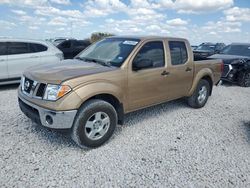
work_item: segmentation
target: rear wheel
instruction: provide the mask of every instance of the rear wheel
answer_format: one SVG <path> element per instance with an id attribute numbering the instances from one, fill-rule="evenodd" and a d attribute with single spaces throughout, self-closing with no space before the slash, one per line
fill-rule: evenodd
<path id="1" fill-rule="evenodd" d="M 81 108 L 78 113 L 77 115 L 73 126 L 71 135 L 73 140 L 81 147 L 87 146 L 88 147 L 96 147 L 100 146 L 106 142 L 112 135 L 116 127 L 117 123 L 117 115 L 116 111 L 112 105 L 105 101 L 101 100 L 94 99 L 94 100 L 87 101 Z"/>
<path id="2" fill-rule="evenodd" d="M 243 87 L 250 87 L 250 71 L 246 71 L 244 72 L 240 72 L 239 75 L 238 80 L 238 84 Z"/>
<path id="3" fill-rule="evenodd" d="M 208 99 L 211 89 L 209 82 L 207 80 L 201 79 L 198 84 L 196 89 L 192 95 L 192 96 L 189 97 L 187 101 L 189 106 L 193 107 L 194 108 L 199 108 L 203 107 L 206 103 Z"/>

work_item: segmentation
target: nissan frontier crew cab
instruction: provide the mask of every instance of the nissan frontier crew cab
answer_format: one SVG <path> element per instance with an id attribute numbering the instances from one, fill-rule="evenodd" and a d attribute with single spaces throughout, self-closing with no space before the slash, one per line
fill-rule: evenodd
<path id="1" fill-rule="evenodd" d="M 123 124 L 124 118 L 124 114 L 140 109 L 168 101 L 180 98 L 186 98 L 188 105 L 194 108 L 200 108 L 204 106 L 212 92 L 213 85 L 219 82 L 223 66 L 221 60 L 214 60 L 194 61 L 190 44 L 186 39 L 162 37 L 116 37 L 118 36 L 105 39 L 93 44 L 83 51 L 74 60 L 65 60 L 58 64 L 46 64 L 34 67 L 24 72 L 21 84 L 18 91 L 19 104 L 22 111 L 31 119 L 37 123 L 49 128 L 58 129 L 67 129 L 71 132 L 72 138 L 80 147 L 98 147 L 108 140 L 112 135 L 118 123 Z"/>

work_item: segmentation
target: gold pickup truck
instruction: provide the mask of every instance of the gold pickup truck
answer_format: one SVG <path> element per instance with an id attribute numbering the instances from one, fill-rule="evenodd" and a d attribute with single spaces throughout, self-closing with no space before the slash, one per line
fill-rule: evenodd
<path id="1" fill-rule="evenodd" d="M 176 99 L 186 97 L 188 105 L 194 108 L 199 108 L 204 106 L 212 92 L 213 85 L 219 82 L 223 66 L 221 60 L 214 60 L 194 61 L 192 51 L 189 43 L 186 39 L 163 37 L 134 37 L 127 36 L 123 37 L 110 37 L 91 45 L 72 60 L 65 60 L 58 64 L 46 64 L 31 68 L 24 73 L 22 79 L 18 92 L 19 105 L 22 111 L 31 119 L 37 123 L 49 128 L 58 129 L 67 129 L 71 131 L 72 139 L 81 147 L 98 147 L 108 140 L 112 135 L 118 123 L 123 124 L 124 114 L 154 105 Z"/>

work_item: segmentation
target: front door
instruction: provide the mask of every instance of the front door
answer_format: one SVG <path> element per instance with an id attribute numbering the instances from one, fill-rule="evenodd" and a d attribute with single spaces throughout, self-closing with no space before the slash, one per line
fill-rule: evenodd
<path id="1" fill-rule="evenodd" d="M 151 41 L 144 43 L 137 53 L 132 61 L 132 70 L 129 70 L 128 79 L 128 85 L 129 107 L 129 111 L 131 111 L 144 107 L 157 103 L 161 102 L 164 98 L 166 94 L 167 79 L 166 76 L 167 74 L 165 65 L 165 61 L 164 46 L 163 41 L 159 40 L 160 41 Z"/>

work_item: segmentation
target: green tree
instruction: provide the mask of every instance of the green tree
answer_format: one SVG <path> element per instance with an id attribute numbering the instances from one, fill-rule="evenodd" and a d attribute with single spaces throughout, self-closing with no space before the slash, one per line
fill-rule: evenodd
<path id="1" fill-rule="evenodd" d="M 92 33 L 91 36 L 90 41 L 91 39 L 91 43 L 94 43 L 102 39 L 110 36 L 114 36 L 114 34 L 101 32 L 94 32 L 96 33 Z"/>

